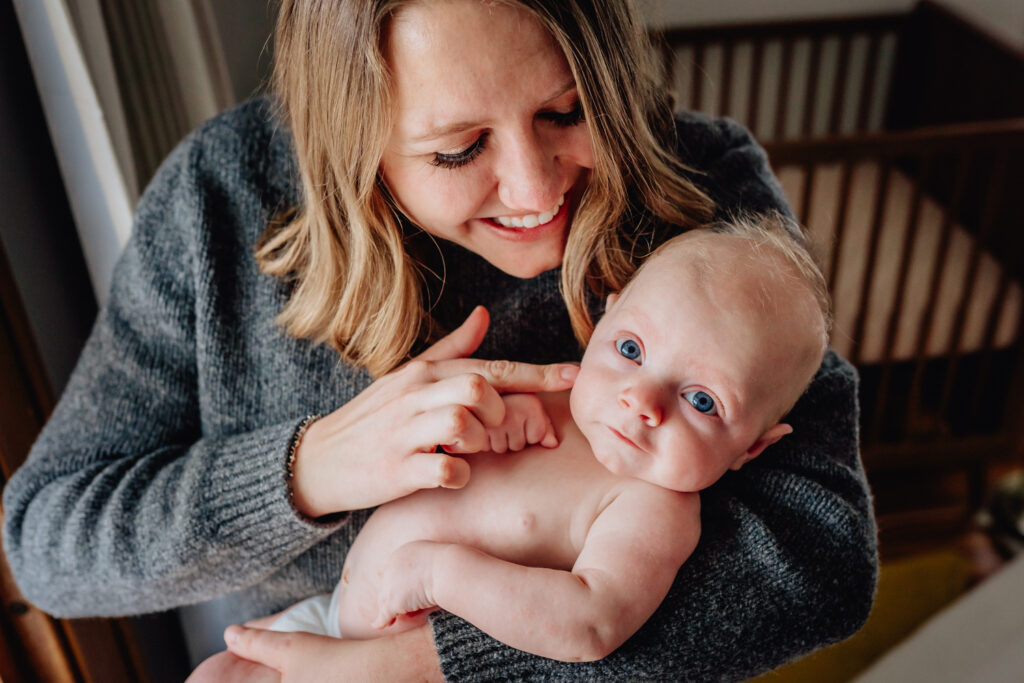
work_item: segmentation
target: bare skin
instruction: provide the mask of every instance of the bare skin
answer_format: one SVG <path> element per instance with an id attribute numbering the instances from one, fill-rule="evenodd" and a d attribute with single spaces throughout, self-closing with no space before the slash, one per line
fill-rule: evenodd
<path id="1" fill-rule="evenodd" d="M 680 565 L 691 552 L 699 536 L 699 498 L 695 495 L 671 491 L 634 478 L 615 476 L 595 460 L 569 413 L 567 392 L 543 395 L 543 403 L 557 428 L 560 444 L 555 450 L 535 446 L 501 458 L 488 454 L 468 455 L 474 478 L 460 491 L 424 491 L 382 507 L 370 518 L 350 550 L 343 574 L 339 610 L 341 634 L 346 638 L 370 638 L 404 631 L 425 623 L 426 612 L 438 605 L 467 618 L 499 640 L 535 654 L 574 661 L 601 658 L 639 628 L 665 596 Z M 639 594 L 628 587 L 646 586 Z"/>

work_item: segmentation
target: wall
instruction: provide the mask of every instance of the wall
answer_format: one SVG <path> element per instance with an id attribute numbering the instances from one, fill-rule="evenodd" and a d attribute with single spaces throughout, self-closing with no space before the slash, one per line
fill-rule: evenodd
<path id="1" fill-rule="evenodd" d="M 1024 50 L 1024 3 L 1019 0 L 941 0 L 941 4 L 972 20 L 987 31 L 1020 50 Z"/>
<path id="2" fill-rule="evenodd" d="M 224 54 L 225 64 L 230 76 L 233 94 L 238 101 L 247 99 L 263 88 L 270 74 L 272 51 L 271 37 L 278 6 L 277 0 L 206 0 L 220 34 L 220 41 Z"/>

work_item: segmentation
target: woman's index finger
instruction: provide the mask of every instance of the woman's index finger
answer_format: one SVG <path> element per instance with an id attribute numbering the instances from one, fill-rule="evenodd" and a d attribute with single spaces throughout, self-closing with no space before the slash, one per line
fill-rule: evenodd
<path id="1" fill-rule="evenodd" d="M 434 371 L 438 377 L 464 373 L 475 373 L 483 376 L 493 388 L 502 393 L 528 393 L 561 391 L 571 388 L 579 371 L 579 366 L 569 363 L 542 365 L 504 360 L 456 359 L 437 363 Z"/>

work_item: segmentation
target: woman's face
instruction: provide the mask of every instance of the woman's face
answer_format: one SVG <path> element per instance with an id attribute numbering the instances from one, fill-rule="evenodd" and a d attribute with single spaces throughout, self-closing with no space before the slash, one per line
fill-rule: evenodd
<path id="1" fill-rule="evenodd" d="M 564 55 L 549 33 L 529 14 L 516 8 L 473 0 L 416 3 L 400 11 L 391 21 L 385 50 L 395 83 L 395 123 L 381 165 L 383 177 L 402 210 L 427 232 L 462 245 L 510 275 L 528 278 L 560 265 L 572 215 L 594 163 L 591 142 L 574 81 Z"/>

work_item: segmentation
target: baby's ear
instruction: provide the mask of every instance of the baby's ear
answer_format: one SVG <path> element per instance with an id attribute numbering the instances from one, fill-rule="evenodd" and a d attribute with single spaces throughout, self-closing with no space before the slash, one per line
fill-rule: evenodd
<path id="1" fill-rule="evenodd" d="M 737 470 L 745 464 L 762 453 L 764 449 L 780 440 L 783 436 L 792 433 L 793 429 L 790 425 L 783 423 L 778 423 L 769 429 L 756 440 L 754 444 L 731 465 L 730 469 Z"/>
<path id="2" fill-rule="evenodd" d="M 605 308 L 605 312 L 611 309 L 619 297 L 619 293 L 615 292 L 616 293 L 610 293 L 606 298 Z"/>

